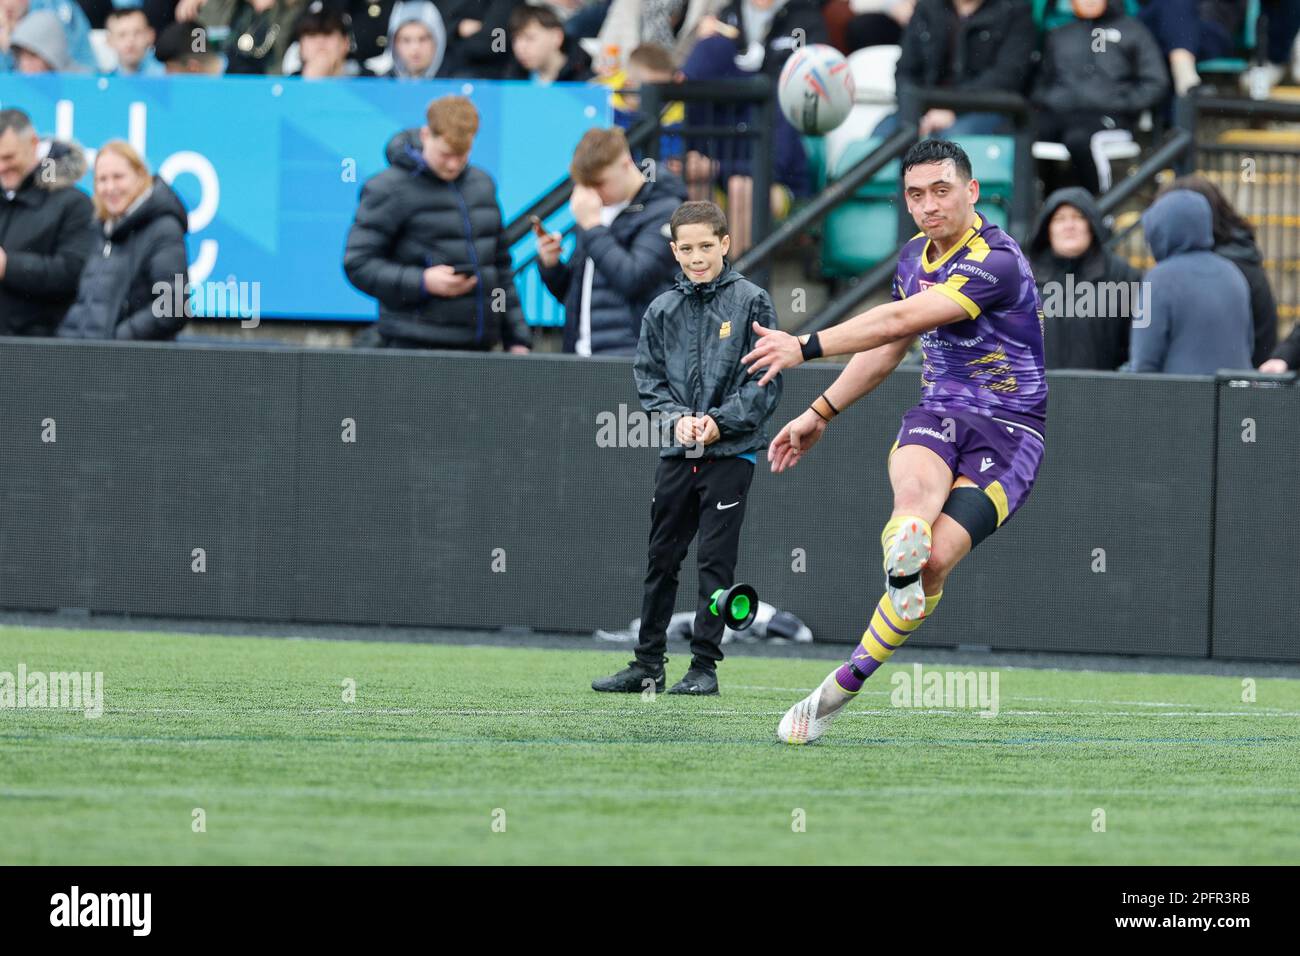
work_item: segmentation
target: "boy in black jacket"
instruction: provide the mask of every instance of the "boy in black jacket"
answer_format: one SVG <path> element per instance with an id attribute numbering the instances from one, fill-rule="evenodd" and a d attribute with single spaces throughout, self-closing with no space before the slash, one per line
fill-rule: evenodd
<path id="1" fill-rule="evenodd" d="M 731 247 L 725 215 L 711 201 L 681 204 L 670 220 L 673 253 L 682 269 L 673 288 L 654 299 L 643 318 L 634 373 L 644 411 L 671 419 L 676 442 L 661 450 L 653 498 L 648 567 L 636 658 L 624 671 L 593 681 L 593 690 L 619 692 L 664 691 L 666 634 L 676 599 L 679 567 L 698 531 L 699 606 L 694 620 L 691 668 L 668 693 L 718 694 L 716 665 L 722 658 L 723 620 L 708 611 L 711 593 L 733 584 L 746 495 L 753 477 L 756 453 L 769 443 L 764 428 L 780 400 L 780 378 L 761 388 L 740 361 L 755 345 L 754 323 L 776 329 L 775 311 L 767 293 L 730 268 L 724 258 Z"/>

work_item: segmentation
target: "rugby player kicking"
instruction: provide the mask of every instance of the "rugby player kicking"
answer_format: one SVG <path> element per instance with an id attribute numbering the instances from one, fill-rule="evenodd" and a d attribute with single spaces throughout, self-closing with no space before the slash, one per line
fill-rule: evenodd
<path id="1" fill-rule="evenodd" d="M 926 139 L 912 146 L 901 162 L 907 208 L 921 231 L 901 249 L 893 286 L 893 300 L 821 332 L 798 337 L 754 324 L 759 342 L 742 360 L 751 372 L 763 371 L 760 385 L 813 357 L 853 354 L 851 361 L 830 387 L 772 440 L 767 456 L 774 473 L 793 467 L 819 440 L 832 420 L 885 379 L 899 364 L 917 335 L 922 336 L 922 401 L 906 413 L 888 461 L 894 508 L 881 536 L 887 585 L 859 645 L 847 661 L 783 716 L 776 733 L 787 744 L 817 741 L 866 680 L 938 607 L 948 573 L 977 545 L 1009 519 L 1028 497 L 1044 453 L 1046 399 L 1041 302 L 1028 261 L 1012 237 L 974 212 L 980 190 L 966 153 L 954 142 Z"/>

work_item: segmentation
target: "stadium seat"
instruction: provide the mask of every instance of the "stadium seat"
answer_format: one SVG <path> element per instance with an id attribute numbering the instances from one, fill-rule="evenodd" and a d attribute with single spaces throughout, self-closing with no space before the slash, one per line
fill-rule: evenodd
<path id="1" fill-rule="evenodd" d="M 897 208 L 894 201 L 900 196 L 900 162 L 896 159 L 887 164 L 847 200 L 828 215 L 823 230 L 822 268 L 825 275 L 838 277 L 856 276 L 893 253 L 897 246 Z M 1008 136 L 970 135 L 956 139 L 970 157 L 974 176 L 980 182 L 981 196 L 980 213 L 999 225 L 1007 224 L 1006 206 L 1011 197 L 1014 181 L 1014 140 Z M 872 153 L 883 141 L 878 138 L 868 138 L 849 143 L 826 179 L 830 183 L 846 175 L 853 166 Z"/>

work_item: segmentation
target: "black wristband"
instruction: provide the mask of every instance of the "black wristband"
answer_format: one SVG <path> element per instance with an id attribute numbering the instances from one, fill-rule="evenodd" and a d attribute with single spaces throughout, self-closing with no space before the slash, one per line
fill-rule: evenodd
<path id="1" fill-rule="evenodd" d="M 817 332 L 810 334 L 807 341 L 801 343 L 801 348 L 802 356 L 805 361 L 817 358 L 822 357 L 823 353 Z"/>
<path id="2" fill-rule="evenodd" d="M 831 402 L 824 392 L 819 396 L 825 401 L 832 411 L 836 417 L 841 411 Z"/>

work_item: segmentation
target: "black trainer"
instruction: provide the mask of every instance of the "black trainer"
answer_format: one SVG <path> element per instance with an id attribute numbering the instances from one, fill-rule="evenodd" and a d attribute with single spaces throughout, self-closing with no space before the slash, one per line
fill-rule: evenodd
<path id="1" fill-rule="evenodd" d="M 638 661 L 632 660 L 628 667 L 610 676 L 596 679 L 591 684 L 593 690 L 603 692 L 639 693 L 648 688 L 646 681 L 653 679 L 654 683 L 655 693 L 663 693 L 666 683 L 666 675 L 662 665 L 655 671 Z"/>
<path id="2" fill-rule="evenodd" d="M 682 679 L 666 692 L 670 694 L 715 695 L 719 694 L 719 687 L 716 672 L 712 670 L 693 668 L 688 670 Z"/>

